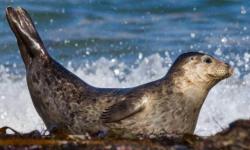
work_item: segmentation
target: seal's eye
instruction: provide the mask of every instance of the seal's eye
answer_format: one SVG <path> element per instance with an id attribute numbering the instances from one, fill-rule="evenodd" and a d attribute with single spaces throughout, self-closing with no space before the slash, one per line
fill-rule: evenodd
<path id="1" fill-rule="evenodd" d="M 204 62 L 208 64 L 212 63 L 212 59 L 210 58 L 206 58 L 205 60 L 204 58 Z"/>

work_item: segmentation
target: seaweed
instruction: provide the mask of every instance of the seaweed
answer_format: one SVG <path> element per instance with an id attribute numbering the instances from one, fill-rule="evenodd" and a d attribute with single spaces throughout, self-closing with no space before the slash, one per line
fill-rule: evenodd
<path id="1" fill-rule="evenodd" d="M 196 135 L 188 134 L 179 135 L 171 134 L 164 134 L 151 137 L 144 137 L 140 135 L 136 135 L 125 137 L 121 137 L 111 134 L 104 137 L 92 136 L 88 134 L 80 135 L 71 135 L 60 133 L 52 133 L 47 135 L 36 130 L 29 133 L 20 133 L 9 127 L 4 127 L 0 128 L 0 148 L 3 149 L 66 149 L 135 149 L 156 149 L 187 150 L 217 150 L 215 149 L 226 150 L 236 149 L 249 150 L 250 148 L 250 120 L 239 120 L 230 124 L 228 128 L 214 135 L 207 137 L 201 137 Z M 10 134 L 6 131 L 9 130 L 14 133 Z"/>

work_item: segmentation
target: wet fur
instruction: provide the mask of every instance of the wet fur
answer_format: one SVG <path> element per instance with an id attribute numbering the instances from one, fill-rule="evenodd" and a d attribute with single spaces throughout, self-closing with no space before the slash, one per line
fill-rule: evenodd
<path id="1" fill-rule="evenodd" d="M 122 128 L 131 132 L 141 134 L 148 135 L 152 133 L 157 134 L 164 132 L 179 133 L 193 133 L 201 107 L 210 89 L 223 78 L 211 80 L 213 82 L 202 83 L 201 87 L 197 87 L 196 83 L 200 84 L 191 78 L 187 78 L 191 73 L 186 68 L 192 69 L 193 64 L 187 67 L 191 57 L 195 57 L 194 63 L 200 63 L 200 59 L 206 54 L 196 53 L 197 52 L 183 54 L 178 58 L 165 76 L 161 79 L 146 84 L 131 88 L 118 89 L 104 88 L 97 88 L 89 85 L 67 70 L 53 59 L 48 54 L 28 14 L 24 9 L 18 8 L 16 10 L 12 8 L 8 8 L 6 13 L 11 29 L 15 33 L 21 54 L 25 64 L 27 73 L 27 80 L 28 86 L 35 108 L 48 128 L 58 127 L 69 133 L 76 134 L 81 134 L 87 132 L 95 133 L 103 129 L 113 129 Z M 117 121 L 105 122 L 101 118 L 106 110 L 116 104 L 127 99 L 142 100 L 144 107 L 136 112 Z"/>

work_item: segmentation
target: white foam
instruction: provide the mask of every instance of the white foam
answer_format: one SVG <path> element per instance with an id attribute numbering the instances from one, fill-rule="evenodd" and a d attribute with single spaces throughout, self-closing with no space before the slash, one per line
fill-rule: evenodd
<path id="1" fill-rule="evenodd" d="M 23 78 L 18 80 L 13 80 L 13 79 L 8 72 L 8 70 L 2 66 L 0 68 L 0 127 L 5 126 L 9 126 L 13 128 L 18 131 L 26 132 L 37 129 L 40 130 L 45 129 L 44 125 L 43 127 L 43 123 L 39 117 L 33 106 L 25 80 L 25 77 L 21 77 Z"/>
<path id="2" fill-rule="evenodd" d="M 148 57 L 144 57 L 137 60 L 133 66 L 129 66 L 114 59 L 101 58 L 93 63 L 84 64 L 76 69 L 73 69 L 69 63 L 68 68 L 90 84 L 100 87 L 130 87 L 145 83 L 162 77 L 167 71 L 169 66 L 172 62 L 167 54 L 165 58 L 158 54 L 155 54 Z M 195 133 L 201 135 L 208 135 L 213 134 L 228 126 L 231 121 L 241 118 L 248 118 L 250 115 L 250 95 L 249 91 L 250 85 L 249 81 L 250 79 L 250 75 L 245 75 L 243 79 L 240 79 L 237 75 L 220 83 L 211 90 L 202 108 Z M 36 129 L 41 130 L 45 128 L 34 108 L 30 97 L 24 76 L 15 80 L 12 74 L 8 73 L 8 68 L 0 67 L 0 126 L 9 126 L 19 131 L 26 132 Z"/>

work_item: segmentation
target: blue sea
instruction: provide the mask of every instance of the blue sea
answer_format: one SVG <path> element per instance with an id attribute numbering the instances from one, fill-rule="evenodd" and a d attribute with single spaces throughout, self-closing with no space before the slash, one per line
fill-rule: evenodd
<path id="1" fill-rule="evenodd" d="M 28 10 L 49 52 L 54 58 L 89 84 L 100 87 L 131 87 L 161 78 L 167 71 L 178 55 L 190 51 L 198 51 L 207 53 L 227 62 L 235 68 L 235 72 L 232 77 L 219 83 L 210 92 L 202 108 L 195 133 L 199 135 L 211 135 L 227 127 L 229 123 L 237 119 L 250 118 L 250 19 L 250 0 L 190 0 L 186 1 L 168 0 L 145 0 L 141 1 L 129 0 L 66 0 L 62 1 L 54 0 L 0 0 L 0 126 L 9 126 L 21 132 L 26 132 L 36 129 L 45 131 L 45 126 L 34 109 L 27 86 L 25 76 L 25 68 L 19 53 L 16 40 L 8 25 L 5 16 L 5 7 L 10 6 L 16 7 L 20 6 Z"/>

